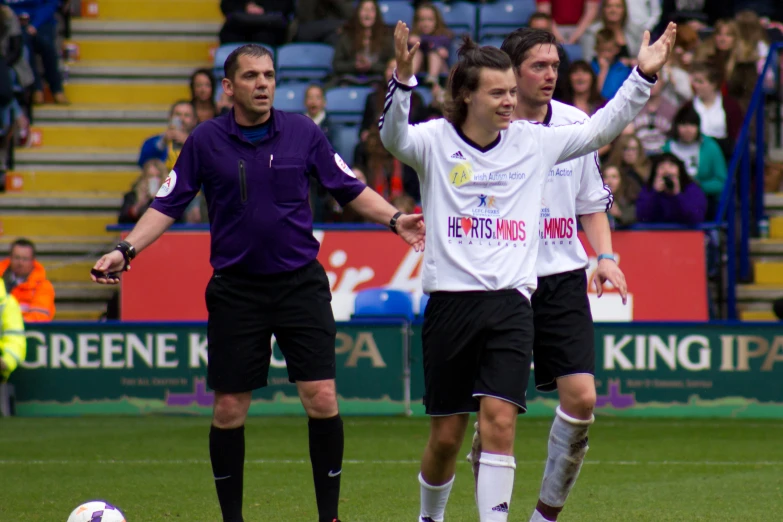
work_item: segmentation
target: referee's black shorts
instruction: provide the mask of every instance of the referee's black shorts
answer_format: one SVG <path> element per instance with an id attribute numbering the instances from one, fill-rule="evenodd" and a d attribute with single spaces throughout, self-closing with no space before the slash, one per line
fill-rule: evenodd
<path id="1" fill-rule="evenodd" d="M 205 291 L 208 314 L 208 387 L 220 392 L 236 393 L 249 391 L 266 386 L 271 354 L 271 337 L 273 333 L 285 358 L 290 382 L 333 379 L 335 376 L 335 347 L 336 327 L 331 305 L 331 293 L 326 273 L 318 260 L 293 271 L 269 275 L 247 275 L 224 271 L 215 271 Z"/>
<path id="2" fill-rule="evenodd" d="M 425 311 L 422 335 L 425 385 L 424 402 L 427 415 L 444 416 L 478 411 L 480 396 L 494 397 L 516 404 L 522 412 L 526 411 L 526 392 L 530 370 L 533 341 L 533 323 L 532 310 L 528 299 L 516 290 L 470 292 L 432 292 Z"/>
<path id="3" fill-rule="evenodd" d="M 557 387 L 557 378 L 577 374 L 595 374 L 595 363 L 594 328 L 587 290 L 587 281 L 585 269 L 538 277 L 538 287 L 532 297 L 535 329 L 535 338 L 533 351 L 535 387 L 541 391 L 554 391 Z"/>

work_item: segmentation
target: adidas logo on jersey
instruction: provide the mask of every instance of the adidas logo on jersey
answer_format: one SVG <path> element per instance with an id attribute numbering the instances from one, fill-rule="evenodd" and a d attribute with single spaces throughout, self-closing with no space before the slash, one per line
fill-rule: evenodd
<path id="1" fill-rule="evenodd" d="M 465 156 L 458 150 L 458 151 L 449 157 L 453 159 L 466 160 Z"/>
<path id="2" fill-rule="evenodd" d="M 494 507 L 493 506 L 492 511 L 507 513 L 509 512 L 509 508 L 507 503 L 504 502 Z"/>

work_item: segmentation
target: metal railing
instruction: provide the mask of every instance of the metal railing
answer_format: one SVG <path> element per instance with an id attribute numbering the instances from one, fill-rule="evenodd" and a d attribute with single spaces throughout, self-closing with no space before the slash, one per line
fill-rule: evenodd
<path id="1" fill-rule="evenodd" d="M 743 280 L 748 280 L 751 274 L 750 253 L 751 219 L 753 224 L 753 230 L 758 230 L 758 223 L 762 219 L 764 210 L 764 172 L 766 148 L 765 137 L 766 113 L 766 98 L 765 79 L 783 47 L 783 42 L 777 42 L 772 44 L 763 68 L 756 83 L 739 136 L 729 163 L 727 181 L 721 196 L 715 223 L 725 228 L 727 284 L 726 306 L 727 310 L 727 319 L 733 320 L 737 318 L 737 296 L 736 289 L 738 276 Z M 753 206 L 751 215 L 751 128 L 755 119 L 755 185 L 753 195 Z M 780 70 L 775 76 L 776 93 L 780 85 Z M 779 92 L 776 110 L 780 110 Z"/>

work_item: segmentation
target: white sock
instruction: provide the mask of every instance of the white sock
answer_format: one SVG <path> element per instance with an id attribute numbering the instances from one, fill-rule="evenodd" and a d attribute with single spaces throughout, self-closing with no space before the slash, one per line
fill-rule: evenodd
<path id="1" fill-rule="evenodd" d="M 515 469 L 515 458 L 511 456 L 482 452 L 480 458 L 480 468 L 477 487 L 477 500 L 480 522 L 507 522 L 509 510 L 513 489 Z"/>
<path id="2" fill-rule="evenodd" d="M 533 514 L 530 520 L 530 522 L 551 522 L 542 515 L 536 510 L 534 510 Z"/>
<path id="3" fill-rule="evenodd" d="M 419 477 L 420 487 L 421 508 L 419 522 L 442 522 L 444 518 L 445 509 L 455 477 L 453 477 L 445 484 L 438 486 L 433 486 L 427 483 L 420 472 Z"/>

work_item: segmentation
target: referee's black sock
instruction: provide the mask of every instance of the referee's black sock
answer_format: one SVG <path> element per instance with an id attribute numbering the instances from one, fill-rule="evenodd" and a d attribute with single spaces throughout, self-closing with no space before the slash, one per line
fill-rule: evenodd
<path id="1" fill-rule="evenodd" d="M 209 443 L 210 454 L 214 478 L 219 502 L 224 522 L 242 522 L 243 474 L 245 451 L 244 426 L 230 429 L 221 429 L 213 425 L 210 430 Z"/>
<path id="2" fill-rule="evenodd" d="M 308 423 L 309 433 L 309 445 L 319 517 L 319 522 L 332 522 L 338 518 L 338 507 L 344 443 L 343 423 L 339 414 L 333 417 L 325 419 L 310 418 Z"/>

